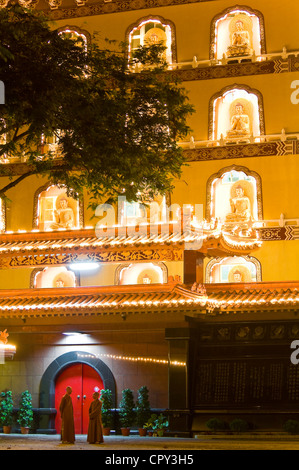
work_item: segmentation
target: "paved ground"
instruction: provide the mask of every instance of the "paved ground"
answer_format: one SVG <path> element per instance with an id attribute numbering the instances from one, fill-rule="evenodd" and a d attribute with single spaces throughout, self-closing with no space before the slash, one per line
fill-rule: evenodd
<path id="1" fill-rule="evenodd" d="M 131 435 L 127 437 L 113 435 L 105 437 L 104 443 L 91 445 L 86 440 L 86 435 L 77 435 L 75 445 L 62 444 L 59 435 L 52 436 L 31 434 L 27 435 L 15 434 L 0 434 L 0 451 L 11 450 L 44 450 L 48 451 L 55 450 L 86 450 L 91 451 L 95 450 L 104 451 L 108 455 L 112 454 L 116 451 L 126 451 L 130 450 L 132 455 L 136 452 L 145 450 L 155 453 L 172 450 L 189 452 L 211 450 L 299 450 L 299 436 L 279 435 L 275 436 L 271 435 L 231 436 L 211 436 L 201 435 L 196 438 L 152 437 L 140 437 L 135 435 Z"/>

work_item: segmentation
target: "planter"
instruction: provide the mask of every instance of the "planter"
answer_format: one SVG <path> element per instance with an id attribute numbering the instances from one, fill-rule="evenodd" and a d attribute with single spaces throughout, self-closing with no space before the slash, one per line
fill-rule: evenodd
<path id="1" fill-rule="evenodd" d="M 3 433 L 6 434 L 10 434 L 11 432 L 11 426 L 9 425 L 10 426 L 6 425 L 3 425 Z"/>
<path id="2" fill-rule="evenodd" d="M 148 436 L 152 437 L 153 435 L 153 431 L 148 431 Z"/>
<path id="3" fill-rule="evenodd" d="M 130 428 L 121 428 L 121 432 L 123 436 L 129 436 L 130 432 Z"/>
<path id="4" fill-rule="evenodd" d="M 141 428 L 139 428 L 139 434 L 142 438 L 143 437 L 147 435 L 147 429 Z"/>
<path id="5" fill-rule="evenodd" d="M 110 428 L 103 428 L 103 435 L 105 436 L 109 436 L 110 434 Z"/>
<path id="6" fill-rule="evenodd" d="M 20 430 L 21 428 L 21 434 L 28 434 L 29 432 L 29 427 L 25 427 L 21 426 Z"/>
<path id="7" fill-rule="evenodd" d="M 158 437 L 163 437 L 164 433 L 164 430 L 162 429 L 157 429 L 157 433 Z"/>

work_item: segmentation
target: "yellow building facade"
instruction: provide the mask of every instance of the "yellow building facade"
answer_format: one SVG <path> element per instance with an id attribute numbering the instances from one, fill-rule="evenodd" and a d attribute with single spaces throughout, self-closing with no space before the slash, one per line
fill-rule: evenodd
<path id="1" fill-rule="evenodd" d="M 284 420 L 297 415 L 299 371 L 290 359 L 292 341 L 299 339 L 298 302 L 299 208 L 298 204 L 299 144 L 299 43 L 297 31 L 299 5 L 292 1 L 253 0 L 241 6 L 227 0 L 209 1 L 99 1 L 41 0 L 33 6 L 52 15 L 53 27 L 78 33 L 90 41 L 96 31 L 104 38 L 128 42 L 130 52 L 149 37 L 165 40 L 170 73 L 178 75 L 196 110 L 189 121 L 192 131 L 187 142 L 180 142 L 187 162 L 172 194 L 159 202 L 159 214 L 153 225 L 138 205 L 122 206 L 122 216 L 105 236 L 85 197 L 81 202 L 68 198 L 64 204 L 65 192 L 44 179 L 31 176 L 9 191 L 9 201 L 3 202 L 0 241 L 0 329 L 9 331 L 9 342 L 16 346 L 15 355 L 0 365 L 0 390 L 11 390 L 16 398 L 27 388 L 32 393 L 37 419 L 36 429 L 42 432 L 58 432 L 57 407 L 63 374 L 72 379 L 72 367 L 82 363 L 98 373 L 100 387 L 113 389 L 114 407 L 118 408 L 122 390 L 128 387 L 136 392 L 143 384 L 149 388 L 151 407 L 170 415 L 170 430 L 188 435 L 204 430 L 208 419 L 216 415 L 226 421 L 241 416 L 257 429 L 281 428 Z M 18 175 L 25 171 L 27 163 L 17 159 L 5 163 Z M 79 262 L 97 263 L 95 270 L 77 271 L 73 265 Z M 172 207 L 170 224 L 164 215 L 165 208 Z M 136 225 L 141 216 L 145 226 L 142 232 Z M 80 421 L 76 433 L 84 432 L 84 423 Z M 81 393 L 77 405 L 84 408 Z M 89 399 L 93 390 L 86 388 Z"/>

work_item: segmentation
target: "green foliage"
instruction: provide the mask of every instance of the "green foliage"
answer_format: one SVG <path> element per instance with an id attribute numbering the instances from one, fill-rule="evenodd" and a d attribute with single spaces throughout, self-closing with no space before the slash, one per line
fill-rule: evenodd
<path id="1" fill-rule="evenodd" d="M 169 426 L 169 422 L 167 418 L 162 414 L 159 414 L 155 420 L 154 419 L 153 428 L 155 430 L 163 430 L 168 428 Z"/>
<path id="2" fill-rule="evenodd" d="M 146 430 L 147 429 L 153 430 L 155 425 L 155 422 L 157 418 L 157 415 L 155 414 L 151 414 L 151 415 L 147 421 L 143 426 Z"/>
<path id="3" fill-rule="evenodd" d="M 231 431 L 238 433 L 247 431 L 249 426 L 248 427 L 248 423 L 244 420 L 239 418 L 237 418 L 230 422 L 229 426 Z"/>
<path id="4" fill-rule="evenodd" d="M 122 399 L 119 406 L 119 416 L 122 427 L 130 427 L 134 424 L 135 420 L 135 410 L 134 412 L 135 405 L 134 400 L 133 393 L 131 389 L 126 389 L 122 391 Z"/>
<path id="5" fill-rule="evenodd" d="M 103 427 L 106 428 L 111 428 L 113 425 L 113 410 L 112 412 L 113 404 L 112 391 L 108 389 L 102 389 L 100 393 L 100 399 L 102 402 L 102 419 Z"/>
<path id="6" fill-rule="evenodd" d="M 283 427 L 284 431 L 290 434 L 294 435 L 299 434 L 299 421 L 297 420 L 287 420 Z"/>
<path id="7" fill-rule="evenodd" d="M 161 46 L 145 46 L 140 48 L 131 65 L 137 62 L 144 64 L 150 63 L 151 67 L 135 73 L 128 66 L 127 49 L 122 45 L 107 45 L 95 37 L 86 50 L 77 43 L 59 33 L 42 13 L 34 10 L 25 10 L 19 6 L 12 4 L 0 10 L 0 77 L 5 83 L 5 104 L 1 108 L 0 137 L 6 135 L 6 144 L 0 144 L 0 156 L 21 156 L 30 164 L 27 171 L 19 177 L 10 176 L 12 181 L 0 190 L 1 196 L 23 179 L 33 174 L 46 176 L 55 184 L 61 184 L 72 189 L 72 195 L 81 194 L 86 187 L 96 206 L 99 202 L 111 201 L 121 194 L 128 200 L 147 201 L 156 194 L 164 195 L 173 188 L 173 180 L 181 175 L 181 167 L 185 163 L 182 150 L 176 143 L 190 132 L 186 118 L 194 111 L 188 100 L 187 93 L 174 74 L 165 71 L 165 63 L 161 56 Z M 41 135 L 46 139 L 55 136 L 60 150 L 58 154 L 41 145 Z M 0 175 L 8 171 L 3 164 Z"/>
<path id="8" fill-rule="evenodd" d="M 18 414 L 17 422 L 23 427 L 30 427 L 30 425 L 33 420 L 32 399 L 32 397 L 28 390 L 27 390 L 22 393 L 20 403 Z"/>
<path id="9" fill-rule="evenodd" d="M 2 426 L 9 426 L 12 424 L 13 418 L 13 405 L 12 392 L 10 391 L 5 391 L 7 392 L 2 392 L 0 396 L 0 422 Z"/>
<path id="10" fill-rule="evenodd" d="M 137 399 L 136 404 L 136 422 L 138 427 L 142 428 L 149 418 L 151 413 L 151 411 L 149 399 L 149 391 L 147 387 L 146 386 L 142 386 L 138 391 Z"/>
<path id="11" fill-rule="evenodd" d="M 207 421 L 206 425 L 210 430 L 215 432 L 221 430 L 223 430 L 225 427 L 225 422 L 222 420 L 218 418 L 212 418 Z"/>
<path id="12" fill-rule="evenodd" d="M 168 428 L 169 426 L 169 422 L 167 418 L 161 413 L 159 415 L 155 414 L 151 414 L 150 418 L 148 420 L 144 425 L 144 428 L 148 429 L 157 430 L 163 430 Z"/>

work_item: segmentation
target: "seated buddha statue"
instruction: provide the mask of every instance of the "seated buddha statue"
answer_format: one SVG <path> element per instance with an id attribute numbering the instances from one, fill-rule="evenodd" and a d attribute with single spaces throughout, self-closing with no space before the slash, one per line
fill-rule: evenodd
<path id="1" fill-rule="evenodd" d="M 150 278 L 146 273 L 142 279 L 142 283 L 145 284 L 149 284 L 151 283 L 151 279 Z"/>
<path id="2" fill-rule="evenodd" d="M 65 283 L 64 283 L 63 279 L 59 278 L 55 281 L 56 287 L 65 287 Z"/>
<path id="3" fill-rule="evenodd" d="M 231 45 L 227 48 L 227 57 L 232 57 L 243 56 L 252 54 L 252 50 L 250 46 L 250 35 L 248 31 L 244 28 L 244 24 L 241 20 L 237 20 L 235 24 L 235 30 L 232 35 L 231 41 Z"/>
<path id="4" fill-rule="evenodd" d="M 231 137 L 248 136 L 250 135 L 250 119 L 248 115 L 244 112 L 244 108 L 242 104 L 238 102 L 235 106 L 235 111 L 231 119 L 231 127 L 229 131 L 227 133 L 227 137 Z"/>
<path id="5" fill-rule="evenodd" d="M 240 271 L 239 270 L 235 270 L 233 274 L 233 282 L 237 283 L 238 282 L 242 282 L 242 275 Z"/>
<path id="6" fill-rule="evenodd" d="M 60 206 L 60 208 L 54 211 L 55 218 L 56 220 L 51 226 L 52 229 L 67 228 L 65 229 L 71 228 L 75 226 L 75 219 L 72 207 L 68 207 L 68 202 L 66 198 L 61 198 L 59 202 Z"/>
<path id="7" fill-rule="evenodd" d="M 244 188 L 240 185 L 235 188 L 235 196 L 230 199 L 231 213 L 227 214 L 226 218 L 226 222 L 244 222 L 249 220 L 251 216 L 251 206 L 250 201 L 248 197 L 244 195 Z"/>

